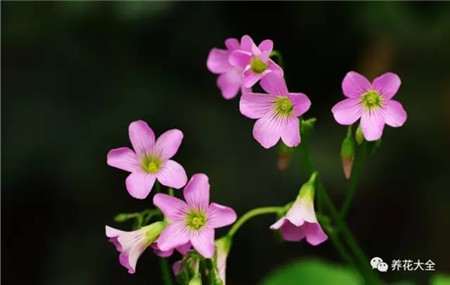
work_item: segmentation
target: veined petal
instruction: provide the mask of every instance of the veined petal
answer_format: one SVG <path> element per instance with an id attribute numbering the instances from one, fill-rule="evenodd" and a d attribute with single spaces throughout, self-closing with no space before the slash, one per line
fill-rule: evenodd
<path id="1" fill-rule="evenodd" d="M 207 67 L 212 73 L 219 74 L 224 73 L 231 69 L 233 67 L 229 64 L 228 59 L 229 55 L 229 51 L 222 49 L 213 48 L 210 52 L 207 59 Z"/>
<path id="2" fill-rule="evenodd" d="M 385 121 L 383 117 L 381 112 L 378 110 L 374 110 L 376 111 L 371 111 L 365 112 L 362 114 L 361 121 L 361 128 L 364 136 L 367 141 L 373 141 L 377 140 L 381 138 L 384 127 Z"/>
<path id="3" fill-rule="evenodd" d="M 231 52 L 228 59 L 229 63 L 233 66 L 243 69 L 248 65 L 250 64 L 251 56 L 252 54 L 249 52 L 241 50 L 236 50 L 232 52 Z"/>
<path id="4" fill-rule="evenodd" d="M 183 134 L 180 130 L 176 129 L 172 129 L 165 132 L 156 140 L 156 145 L 155 143 L 156 150 L 160 155 L 161 159 L 166 160 L 167 160 L 174 156 L 178 150 L 178 149 L 182 142 L 183 138 Z"/>
<path id="5" fill-rule="evenodd" d="M 237 216 L 235 212 L 232 208 L 220 205 L 215 203 L 211 203 L 209 207 L 207 212 L 208 220 L 207 222 L 209 227 L 216 228 L 218 228 L 226 226 L 231 224 L 235 222 L 237 218 Z"/>
<path id="6" fill-rule="evenodd" d="M 113 167 L 127 171 L 132 172 L 138 169 L 139 169 L 139 161 L 136 155 L 136 153 L 129 148 L 125 147 L 121 147 L 123 148 L 118 148 L 110 150 L 107 155 L 107 164 Z"/>
<path id="7" fill-rule="evenodd" d="M 391 99 L 397 92 L 401 84 L 401 80 L 400 79 L 396 74 L 388 72 L 376 78 L 373 82 L 373 88 L 385 99 Z"/>
<path id="8" fill-rule="evenodd" d="M 238 68 L 234 67 L 229 71 L 220 75 L 217 79 L 217 84 L 220 90 L 221 90 L 222 96 L 226 99 L 231 99 L 235 97 L 238 93 L 241 86 L 243 82 L 243 71 Z"/>
<path id="9" fill-rule="evenodd" d="M 199 209 L 207 209 L 209 205 L 210 188 L 209 179 L 205 174 L 199 173 L 198 174 L 194 174 L 187 184 L 185 188 L 183 193 L 186 201 L 190 206 L 194 206 Z"/>
<path id="10" fill-rule="evenodd" d="M 159 249 L 163 251 L 170 250 L 182 245 L 186 244 L 190 239 L 190 234 L 189 230 L 185 227 L 184 221 L 177 221 L 167 226 L 162 232 L 158 240 L 157 244 Z"/>
<path id="11" fill-rule="evenodd" d="M 149 127 L 147 123 L 141 120 L 139 120 L 131 123 L 129 127 L 129 137 L 135 151 L 139 156 L 145 154 L 149 153 L 152 149 L 155 143 L 155 136 L 153 130 Z"/>
<path id="12" fill-rule="evenodd" d="M 154 196 L 153 200 L 153 204 L 161 210 L 166 217 L 172 221 L 178 221 L 183 219 L 185 215 L 186 211 L 188 207 L 185 202 L 175 197 L 170 196 L 166 194 L 159 193 Z"/>
<path id="13" fill-rule="evenodd" d="M 407 114 L 400 103 L 396 101 L 392 100 L 388 100 L 384 102 L 384 103 L 381 110 L 386 124 L 392 127 L 398 127 L 402 126 L 405 122 L 407 118 Z"/>
<path id="14" fill-rule="evenodd" d="M 177 247 L 176 250 L 182 254 L 183 255 L 184 255 L 189 251 L 192 246 L 191 242 L 189 242 L 187 243 Z"/>
<path id="15" fill-rule="evenodd" d="M 277 143 L 281 136 L 282 129 L 283 123 L 283 119 L 277 117 L 270 114 L 268 114 L 257 120 L 254 126 L 253 131 L 253 136 L 263 147 L 267 149 L 274 146 Z"/>
<path id="16" fill-rule="evenodd" d="M 270 94 L 279 95 L 286 95 L 288 94 L 288 90 L 284 79 L 282 74 L 278 72 L 271 72 L 262 78 L 260 83 L 262 88 L 268 93 Z"/>
<path id="17" fill-rule="evenodd" d="M 289 147 L 294 147 L 300 144 L 301 141 L 299 125 L 299 120 L 296 116 L 292 116 L 290 117 L 285 119 L 285 123 L 283 125 L 281 132 L 281 138 L 284 144 Z"/>
<path id="18" fill-rule="evenodd" d="M 281 218 L 273 224 L 270 227 L 270 229 L 274 230 L 278 230 L 279 229 L 287 222 L 288 222 L 286 218 L 284 217 Z"/>
<path id="19" fill-rule="evenodd" d="M 154 184 L 156 177 L 155 175 L 142 172 L 133 172 L 126 178 L 126 187 L 128 191 L 131 196 L 137 199 L 145 199 L 150 192 Z"/>
<path id="20" fill-rule="evenodd" d="M 327 240 L 328 238 L 324 231 L 322 229 L 319 223 L 309 223 L 305 225 L 306 237 L 307 242 L 312 245 L 317 245 Z"/>
<path id="21" fill-rule="evenodd" d="M 240 48 L 240 44 L 238 40 L 239 39 L 233 38 L 229 38 L 225 40 L 225 46 L 227 47 L 228 51 L 233 51 Z"/>
<path id="22" fill-rule="evenodd" d="M 258 119 L 271 112 L 273 108 L 273 103 L 276 97 L 268 94 L 256 93 L 244 93 L 240 99 L 240 112 L 245 116 L 252 119 Z"/>
<path id="23" fill-rule="evenodd" d="M 191 241 L 193 247 L 205 258 L 212 258 L 214 254 L 214 230 L 211 228 L 206 227 L 202 230 L 199 231 L 192 234 Z"/>
<path id="24" fill-rule="evenodd" d="M 139 245 L 134 246 L 129 253 L 128 257 L 129 273 L 131 274 L 135 273 L 137 261 L 147 247 L 148 246 Z"/>
<path id="25" fill-rule="evenodd" d="M 363 108 L 359 99 L 353 98 L 349 98 L 343 100 L 338 103 L 332 108 L 332 112 L 335 119 L 339 124 L 344 125 L 351 125 L 355 123 L 361 116 L 363 112 Z"/>
<path id="26" fill-rule="evenodd" d="M 294 113 L 297 117 L 302 115 L 308 111 L 311 105 L 311 102 L 307 95 L 306 95 L 302 93 L 289 93 L 288 96 L 292 103 L 294 108 Z"/>
<path id="27" fill-rule="evenodd" d="M 120 235 L 124 233 L 125 232 L 108 226 L 105 226 L 105 232 L 107 237 L 112 238 L 118 237 Z"/>
<path id="28" fill-rule="evenodd" d="M 183 167 L 178 163 L 172 160 L 167 160 L 169 161 L 164 162 L 159 170 L 156 174 L 157 179 L 162 185 L 173 188 L 178 189 L 182 188 L 186 184 L 187 180 L 187 176 L 185 171 Z"/>
<path id="29" fill-rule="evenodd" d="M 357 98 L 361 96 L 361 95 L 371 89 L 371 85 L 369 81 L 365 77 L 358 73 L 352 71 L 347 73 L 343 80 L 342 85 L 343 92 L 345 96 L 352 98 Z"/>

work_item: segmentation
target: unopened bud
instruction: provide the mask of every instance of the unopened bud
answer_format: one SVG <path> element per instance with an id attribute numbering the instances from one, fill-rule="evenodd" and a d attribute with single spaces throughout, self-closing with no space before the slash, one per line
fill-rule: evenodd
<path id="1" fill-rule="evenodd" d="M 278 169 L 280 170 L 284 170 L 288 167 L 292 153 L 293 153 L 294 148 L 289 147 L 287 146 L 282 142 L 280 142 L 279 147 L 278 165 Z"/>
<path id="2" fill-rule="evenodd" d="M 364 140 L 364 136 L 360 125 L 359 125 L 356 131 L 355 136 L 356 141 L 358 144 L 359 146 Z"/>
<path id="3" fill-rule="evenodd" d="M 353 164 L 353 163 L 355 156 L 355 145 L 353 140 L 351 136 L 347 136 L 343 141 L 341 148 L 341 156 L 343 169 L 346 179 L 349 179 L 351 175 Z"/>
<path id="4" fill-rule="evenodd" d="M 194 277 L 190 280 L 188 285 L 202 285 L 202 282 L 200 274 L 198 273 L 199 272 L 195 273 Z"/>

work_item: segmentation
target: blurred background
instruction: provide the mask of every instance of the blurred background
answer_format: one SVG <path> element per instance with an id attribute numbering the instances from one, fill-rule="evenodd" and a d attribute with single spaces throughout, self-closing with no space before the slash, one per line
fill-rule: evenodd
<path id="1" fill-rule="evenodd" d="M 368 2 L 364 3 L 262 2 L 2 2 L 2 182 L 2 281 L 6 284 L 161 284 L 157 258 L 149 250 L 139 259 L 136 275 L 130 275 L 119 265 L 117 252 L 104 235 L 105 224 L 126 230 L 131 225 L 114 223 L 113 218 L 118 212 L 136 212 L 152 206 L 151 197 L 141 202 L 129 196 L 123 183 L 128 173 L 106 166 L 106 153 L 112 148 L 130 145 L 126 129 L 132 120 L 143 119 L 159 134 L 170 128 L 182 129 L 186 138 L 174 159 L 183 165 L 189 176 L 202 171 L 210 177 L 212 201 L 233 207 L 239 215 L 254 207 L 284 204 L 293 199 L 305 178 L 296 156 L 286 171 L 277 170 L 278 149 L 265 150 L 252 138 L 253 121 L 239 114 L 238 99 L 224 101 L 215 83 L 217 77 L 206 70 L 206 58 L 211 47 L 224 47 L 224 39 L 250 34 L 257 43 L 268 38 L 283 55 L 289 90 L 307 93 L 314 104 L 306 116 L 319 118 L 310 145 L 313 161 L 322 175 L 327 190 L 338 205 L 343 201 L 347 184 L 342 172 L 339 151 L 347 129 L 334 123 L 330 108 L 342 99 L 341 82 L 347 71 L 356 70 L 371 79 L 389 70 L 399 74 L 403 84 L 396 97 L 408 112 L 408 120 L 402 128 L 385 128 L 381 149 L 367 160 L 347 222 L 369 257 L 379 256 L 389 263 L 392 259 L 433 260 L 439 272 L 450 272 L 450 189 L 449 185 L 450 137 L 450 2 Z M 228 260 L 227 284 L 257 284 L 272 270 L 296 260 L 313 257 L 340 265 L 345 264 L 329 242 L 315 248 L 305 243 L 280 243 L 268 229 L 274 217 L 260 217 L 248 223 L 237 235 Z M 382 276 L 389 283 L 406 280 L 416 284 L 426 284 L 432 274 L 428 272 L 389 272 Z"/>

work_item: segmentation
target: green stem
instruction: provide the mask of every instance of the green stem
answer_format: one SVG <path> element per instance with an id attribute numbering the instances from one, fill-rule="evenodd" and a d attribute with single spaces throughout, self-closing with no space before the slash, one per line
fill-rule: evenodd
<path id="1" fill-rule="evenodd" d="M 346 192 L 346 196 L 340 213 L 340 218 L 344 219 L 352 203 L 356 188 L 360 175 L 365 158 L 367 154 L 367 143 L 363 142 L 357 150 L 350 179 L 348 188 Z"/>
<path id="2" fill-rule="evenodd" d="M 161 275 L 163 280 L 163 284 L 166 285 L 172 285 L 171 271 L 170 268 L 167 258 L 159 258 L 160 260 L 160 265 Z"/>
<path id="3" fill-rule="evenodd" d="M 231 237 L 235 236 L 234 235 L 243 224 L 252 218 L 259 215 L 269 214 L 276 213 L 283 211 L 284 207 L 263 207 L 261 208 L 256 208 L 252 210 L 249 211 L 239 218 L 236 223 L 232 226 L 227 235 L 227 236 Z"/>

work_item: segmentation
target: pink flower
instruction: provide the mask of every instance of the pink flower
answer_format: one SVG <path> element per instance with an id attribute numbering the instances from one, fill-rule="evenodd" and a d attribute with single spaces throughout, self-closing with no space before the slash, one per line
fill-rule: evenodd
<path id="1" fill-rule="evenodd" d="M 289 93 L 281 73 L 273 72 L 264 77 L 261 81 L 261 87 L 270 94 L 252 93 L 244 93 L 240 101 L 240 110 L 242 114 L 252 119 L 258 119 L 255 124 L 253 130 L 253 136 L 263 147 L 269 148 L 275 145 L 280 138 L 289 147 L 297 146 L 301 142 L 298 117 L 305 113 L 310 107 L 311 103 L 308 97 L 302 93 Z"/>
<path id="2" fill-rule="evenodd" d="M 229 56 L 229 63 L 244 70 L 243 84 L 245 88 L 250 88 L 261 79 L 272 72 L 276 72 L 283 73 L 283 69 L 270 59 L 270 55 L 273 49 L 273 42 L 270 40 L 264 40 L 257 47 L 249 35 L 244 35 L 241 40 L 241 45 L 240 49 L 232 51 Z"/>
<path id="3" fill-rule="evenodd" d="M 187 176 L 183 167 L 178 163 L 170 159 L 175 155 L 183 139 L 183 133 L 175 129 L 167 131 L 160 136 L 155 143 L 155 134 L 145 121 L 140 120 L 131 123 L 129 127 L 129 135 L 134 151 L 127 147 L 124 147 L 110 150 L 107 155 L 107 164 L 114 167 L 127 171 L 132 173 L 126 178 L 126 187 L 130 195 L 138 199 L 145 199 L 151 191 L 156 179 L 164 186 L 171 187 L 178 189 L 184 186 L 187 181 Z"/>
<path id="4" fill-rule="evenodd" d="M 230 38 L 225 41 L 225 45 L 227 49 L 223 49 L 213 48 L 210 52 L 208 56 L 207 62 L 207 66 L 210 71 L 215 74 L 220 74 L 217 80 L 217 84 L 221 91 L 222 95 L 225 99 L 232 99 L 238 94 L 239 90 L 242 86 L 243 78 L 243 68 L 237 67 L 230 65 L 228 59 L 231 52 L 240 48 L 240 45 L 238 40 L 234 38 Z"/>
<path id="5" fill-rule="evenodd" d="M 384 126 L 386 124 L 392 127 L 399 127 L 403 125 L 407 119 L 407 115 L 401 104 L 395 100 L 391 100 L 398 90 L 401 83 L 400 79 L 395 73 L 386 73 L 377 78 L 371 83 L 363 76 L 355 72 L 351 71 L 345 77 L 342 83 L 343 94 L 348 98 L 336 104 L 332 109 L 335 120 L 342 125 L 351 125 L 361 118 L 360 122 L 362 131 L 366 140 L 371 141 L 377 140 L 381 138 Z"/>
<path id="6" fill-rule="evenodd" d="M 306 237 L 307 242 L 312 245 L 317 245 L 323 242 L 328 238 L 322 229 L 316 217 L 314 207 L 314 181 L 317 174 L 313 174 L 308 182 L 303 185 L 296 200 L 286 214 L 286 215 L 273 224 L 270 228 L 274 230 L 281 230 L 283 237 L 286 241 L 299 241 Z"/>
<path id="7" fill-rule="evenodd" d="M 108 226 L 105 226 L 106 236 L 110 238 L 109 241 L 115 245 L 117 250 L 120 252 L 119 259 L 121 265 L 128 269 L 129 274 L 135 273 L 136 265 L 138 259 L 148 246 L 150 246 L 158 237 L 167 224 L 164 222 L 156 222 L 152 224 L 141 228 L 141 229 L 129 232 L 118 230 Z"/>
<path id="8" fill-rule="evenodd" d="M 183 192 L 186 202 L 174 197 L 164 194 L 155 194 L 153 201 L 155 206 L 157 206 L 172 223 L 161 233 L 157 243 L 160 250 L 166 251 L 190 242 L 195 249 L 205 258 L 211 258 L 214 253 L 214 229 L 226 226 L 233 223 L 236 219 L 236 214 L 233 209 L 213 203 L 209 204 L 209 187 L 208 177 L 204 174 L 195 174 L 187 184 Z"/>
<path id="9" fill-rule="evenodd" d="M 157 241 L 150 246 L 153 248 L 155 254 L 161 257 L 170 257 L 173 253 L 174 249 L 163 251 L 159 248 L 157 243 L 158 241 Z M 191 246 L 192 246 L 190 242 L 186 243 L 186 244 L 176 247 L 176 250 L 183 255 L 184 255 L 190 250 Z"/>

